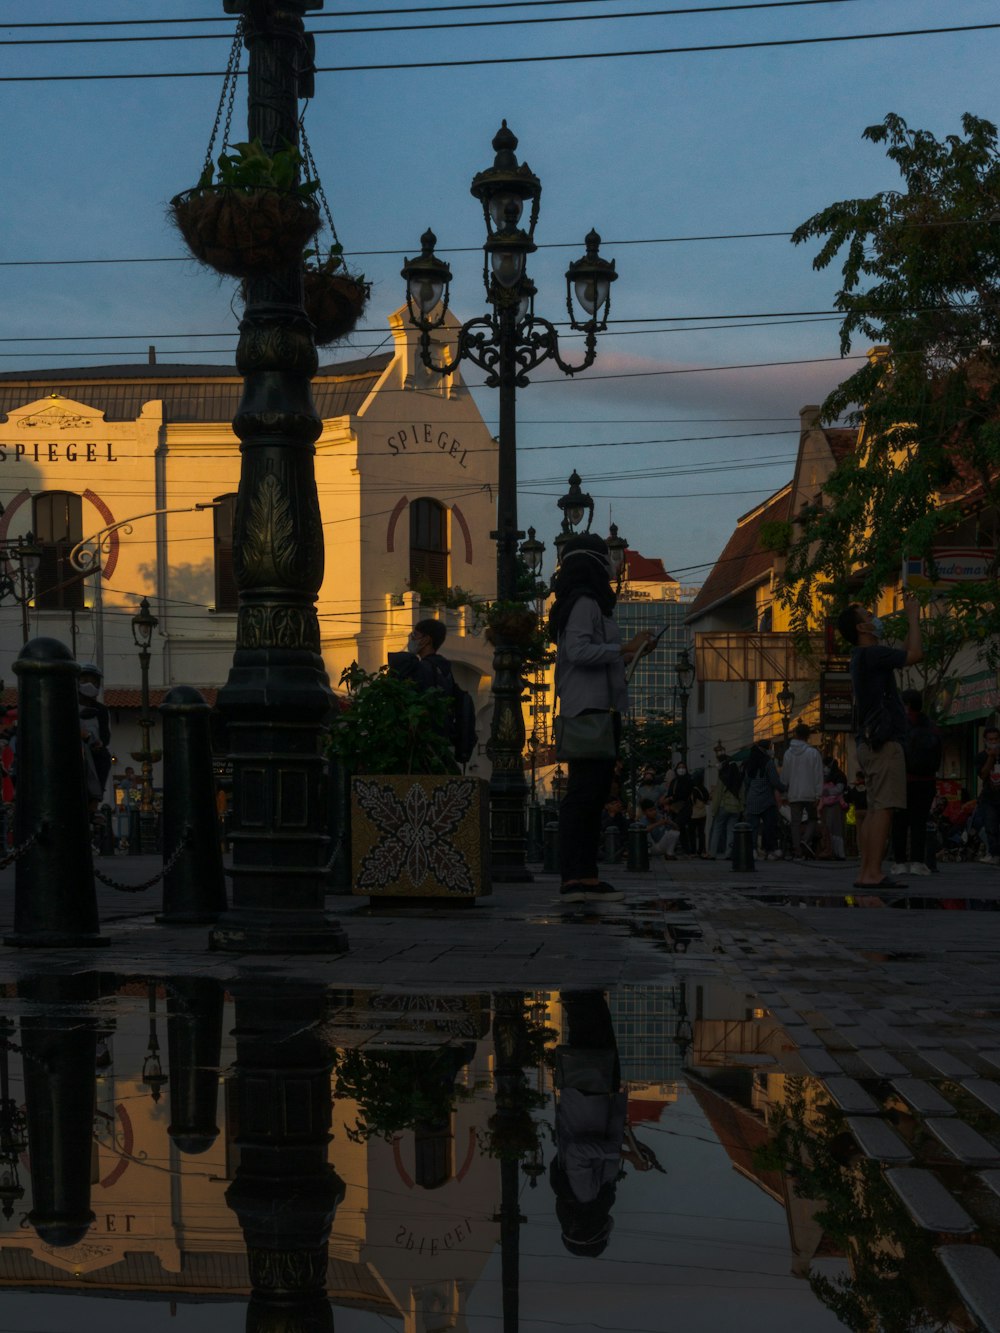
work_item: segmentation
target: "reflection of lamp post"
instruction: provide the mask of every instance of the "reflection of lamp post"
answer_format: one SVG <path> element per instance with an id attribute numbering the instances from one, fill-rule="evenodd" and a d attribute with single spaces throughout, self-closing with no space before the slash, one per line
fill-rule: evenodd
<path id="1" fill-rule="evenodd" d="M 795 696 L 787 681 L 785 681 L 776 696 L 777 707 L 782 721 L 784 745 L 787 750 L 789 742 L 790 721 L 795 701 Z"/>
<path id="2" fill-rule="evenodd" d="M 149 1088 L 153 1102 L 159 1102 L 162 1090 L 168 1081 L 168 1076 L 163 1071 L 160 1059 L 160 1050 L 157 1031 L 156 1008 L 156 983 L 151 980 L 148 984 L 148 1003 L 149 1023 L 147 1051 L 143 1062 L 141 1082 L 143 1086 Z"/>
<path id="3" fill-rule="evenodd" d="M 42 553 L 30 530 L 22 541 L 5 541 L 0 559 L 0 602 L 10 600 L 20 605 L 22 617 L 22 643 L 27 644 L 29 636 L 29 623 L 28 608 L 35 591 L 35 580 L 41 560 Z M 15 566 L 16 572 L 12 571 L 11 566 Z"/>
<path id="4" fill-rule="evenodd" d="M 140 849 L 145 854 L 155 852 L 155 821 L 153 807 L 152 767 L 154 756 L 150 746 L 150 734 L 153 723 L 150 711 L 149 679 L 150 646 L 154 629 L 158 624 L 158 619 L 151 613 L 148 598 L 142 597 L 138 614 L 133 616 L 131 623 L 134 641 L 139 650 L 141 677 L 141 704 L 140 727 L 142 734 L 142 748 L 140 752 L 133 752 L 132 757 L 141 763 L 140 838 Z"/>
<path id="5" fill-rule="evenodd" d="M 695 666 L 690 659 L 686 646 L 678 655 L 676 665 L 677 689 L 681 710 L 681 733 L 680 752 L 682 762 L 687 766 L 688 754 L 688 700 L 695 677 Z"/>
<path id="6" fill-rule="evenodd" d="M 12 1219 L 15 1204 L 25 1195 L 19 1179 L 19 1158 L 27 1145 L 24 1116 L 10 1096 L 9 1087 L 9 1062 L 10 1040 L 14 1025 L 9 1019 L 4 1018 L 0 1020 L 0 1205 L 4 1218 Z"/>
<path id="7" fill-rule="evenodd" d="M 586 255 L 570 264 L 566 273 L 567 305 L 571 328 L 586 335 L 583 362 L 572 366 L 561 358 L 557 328 L 534 312 L 535 287 L 526 274 L 526 257 L 537 249 L 533 238 L 542 184 L 526 164 L 519 164 L 515 154 L 518 141 L 504 121 L 493 141 L 495 162 L 474 177 L 470 190 L 483 206 L 486 235 L 484 246 L 484 282 L 491 313 L 466 322 L 458 329 L 455 356 L 438 363 L 431 354 L 431 332 L 444 326 L 448 308 L 451 269 L 433 253 L 437 237 L 429 230 L 421 237 L 422 254 L 403 263 L 411 323 L 421 330 L 420 348 L 423 365 L 440 375 L 451 376 L 465 358 L 486 372 L 486 385 L 499 390 L 497 530 L 497 598 L 500 602 L 517 600 L 517 539 L 516 388 L 528 385 L 528 374 L 550 359 L 567 376 L 587 369 L 596 357 L 596 334 L 606 328 L 611 283 L 617 278 L 613 263 L 599 257 L 600 237 L 592 230 L 586 238 Z M 523 649 L 501 629 L 494 642 L 494 707 L 488 751 L 492 764 L 490 788 L 492 874 L 496 880 L 525 879 L 525 802 L 527 791 L 522 762 L 524 727 L 521 705 Z M 529 207 L 527 230 L 519 226 L 526 203 Z M 582 323 L 575 312 L 574 298 L 583 311 Z"/>

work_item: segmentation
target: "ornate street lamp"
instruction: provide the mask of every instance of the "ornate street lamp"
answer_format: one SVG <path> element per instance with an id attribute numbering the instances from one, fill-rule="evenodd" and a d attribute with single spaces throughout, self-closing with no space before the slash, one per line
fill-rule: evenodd
<path id="1" fill-rule="evenodd" d="M 29 637 L 29 605 L 35 593 L 35 581 L 42 557 L 42 550 L 36 543 L 30 530 L 23 540 L 6 541 L 0 555 L 0 603 L 9 600 L 21 606 L 22 620 L 22 643 L 27 644 Z"/>
<path id="2" fill-rule="evenodd" d="M 155 758 L 159 758 L 159 753 L 151 750 L 150 735 L 153 722 L 150 711 L 149 680 L 150 645 L 158 620 L 151 612 L 148 598 L 142 597 L 138 611 L 131 621 L 134 642 L 139 650 L 141 677 L 141 704 L 140 727 L 142 734 L 142 749 L 130 756 L 141 763 L 140 835 L 140 849 L 143 854 L 155 853 L 155 819 L 153 804 L 152 766 Z"/>
<path id="3" fill-rule="evenodd" d="M 695 677 L 695 665 L 690 659 L 686 646 L 678 654 L 676 665 L 677 690 L 681 711 L 681 736 L 680 751 L 682 762 L 687 766 L 688 756 L 688 701 Z"/>
<path id="4" fill-rule="evenodd" d="M 776 703 L 782 723 L 784 744 L 787 749 L 789 741 L 790 721 L 795 701 L 795 695 L 786 680 L 776 695 Z"/>
<path id="5" fill-rule="evenodd" d="M 161 1062 L 157 1028 L 156 1001 L 156 983 L 151 980 L 148 984 L 148 1044 L 143 1063 L 141 1081 L 143 1086 L 149 1089 L 152 1100 L 158 1104 L 164 1087 L 168 1081 L 168 1077 L 163 1071 Z"/>
<path id="6" fill-rule="evenodd" d="M 609 535 L 606 540 L 612 572 L 620 588 L 625 571 L 628 543 L 627 539 L 619 535 L 619 529 L 615 523 L 610 523 Z"/>
<path id="7" fill-rule="evenodd" d="M 527 257 L 537 249 L 533 239 L 542 185 L 538 177 L 514 155 L 518 140 L 504 121 L 493 141 L 494 163 L 473 178 L 470 192 L 482 203 L 486 232 L 483 279 L 491 314 L 471 319 L 459 328 L 455 356 L 444 363 L 433 360 L 431 334 L 445 323 L 452 272 L 434 253 L 436 238 L 429 229 L 422 237 L 420 256 L 405 260 L 402 270 L 411 322 L 419 329 L 423 365 L 441 375 L 452 375 L 464 359 L 486 371 L 486 386 L 499 389 L 498 525 L 493 536 L 497 543 L 497 597 L 501 602 L 517 599 L 517 528 L 516 389 L 527 385 L 530 372 L 551 359 L 565 375 L 573 375 L 588 368 L 596 358 L 596 335 L 607 327 L 611 283 L 617 278 L 614 263 L 599 256 L 600 236 L 592 230 L 585 239 L 585 256 L 571 263 L 566 271 L 566 297 L 571 329 L 584 333 L 584 360 L 573 366 L 562 359 L 556 327 L 534 311 L 535 288 L 526 272 Z M 521 756 L 525 740 L 521 701 L 522 647 L 500 633 L 494 645 L 494 707 L 488 751 L 493 765 L 490 786 L 492 874 L 499 881 L 525 880 L 525 805 L 527 790 Z"/>
<path id="8" fill-rule="evenodd" d="M 567 541 L 580 531 L 586 532 L 590 530 L 594 509 L 594 502 L 591 495 L 582 491 L 580 475 L 574 470 L 568 481 L 569 490 L 556 502 L 562 516 L 560 531 L 554 541 L 557 565 L 561 564 L 563 550 Z M 585 516 L 587 520 L 586 526 L 580 529 Z"/>

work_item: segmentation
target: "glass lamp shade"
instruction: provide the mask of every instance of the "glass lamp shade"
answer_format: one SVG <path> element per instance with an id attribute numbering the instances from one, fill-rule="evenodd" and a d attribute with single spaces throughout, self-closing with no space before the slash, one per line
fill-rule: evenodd
<path id="1" fill-rule="evenodd" d="M 527 540 L 522 543 L 520 553 L 530 573 L 535 576 L 540 572 L 545 548 L 544 544 L 537 540 L 534 527 L 529 527 Z"/>
<path id="2" fill-rule="evenodd" d="M 581 523 L 586 512 L 582 504 L 575 504 L 566 508 L 566 516 L 571 526 L 575 528 Z"/>
<path id="3" fill-rule="evenodd" d="M 617 524 L 611 523 L 609 531 L 609 535 L 606 542 L 608 549 L 609 560 L 613 572 L 616 577 L 623 568 L 628 544 L 626 539 L 620 536 Z"/>
<path id="4" fill-rule="evenodd" d="M 515 287 L 520 280 L 524 271 L 525 255 L 522 250 L 502 248 L 492 249 L 490 257 L 492 271 L 494 277 L 501 287 L 508 289 Z"/>
<path id="5" fill-rule="evenodd" d="M 408 291 L 411 299 L 422 315 L 428 315 L 440 303 L 444 289 L 444 282 L 434 281 L 422 276 L 418 277 L 411 276 L 408 285 Z"/>
<path id="6" fill-rule="evenodd" d="M 795 698 L 794 693 L 786 682 L 777 694 L 776 699 L 780 713 L 785 717 L 790 717 L 794 706 Z"/>
<path id="7" fill-rule="evenodd" d="M 519 141 L 504 121 L 492 142 L 495 155 L 493 165 L 474 175 L 469 191 L 482 203 L 488 232 L 498 232 L 509 226 L 516 228 L 522 216 L 525 204 L 530 201 L 532 208 L 529 232 L 533 231 L 537 212 L 537 204 L 541 191 L 541 182 L 526 163 L 519 163 L 515 151 Z"/>
<path id="8" fill-rule="evenodd" d="M 500 230 L 507 222 L 517 228 L 523 213 L 524 200 L 521 194 L 507 187 L 502 186 L 490 194 L 488 205 L 489 214 L 495 230 Z"/>
<path id="9" fill-rule="evenodd" d="M 604 318 L 609 304 L 611 283 L 617 279 L 614 261 L 603 260 L 599 255 L 600 235 L 593 229 L 585 239 L 586 251 L 585 256 L 569 264 L 566 274 L 568 288 L 589 320 Z M 570 301 L 570 312 L 572 316 L 572 301 Z"/>
<path id="10" fill-rule="evenodd" d="M 139 648 L 146 648 L 150 645 L 153 632 L 158 624 L 158 619 L 151 614 L 148 598 L 144 597 L 141 599 L 139 612 L 133 617 L 131 622 L 134 641 Z"/>
<path id="11" fill-rule="evenodd" d="M 685 691 L 689 691 L 694 683 L 695 673 L 695 667 L 689 658 L 687 650 L 683 649 L 678 655 L 676 667 L 676 671 L 679 688 Z"/>
<path id="12" fill-rule="evenodd" d="M 586 314 L 593 317 L 599 309 L 608 301 L 610 290 L 610 284 L 606 277 L 602 276 L 595 279 L 592 275 L 580 276 L 575 277 L 574 286 L 574 292 L 578 302 Z"/>
<path id="13" fill-rule="evenodd" d="M 401 273 L 407 284 L 408 301 L 414 305 L 422 316 L 427 317 L 445 298 L 447 288 L 452 278 L 450 267 L 433 253 L 437 238 L 429 228 L 421 238 L 421 253 L 417 258 L 405 260 Z"/>
<path id="14" fill-rule="evenodd" d="M 574 470 L 569 479 L 569 490 L 557 503 L 564 516 L 565 523 L 571 530 L 576 529 L 583 520 L 585 515 L 589 515 L 588 525 L 593 516 L 594 504 L 592 497 L 581 490 L 581 479 L 578 473 Z"/>
<path id="15" fill-rule="evenodd" d="M 26 576 L 33 578 L 37 573 L 40 566 L 42 555 L 40 548 L 36 545 L 33 534 L 29 530 L 24 541 L 18 548 L 18 557 Z"/>

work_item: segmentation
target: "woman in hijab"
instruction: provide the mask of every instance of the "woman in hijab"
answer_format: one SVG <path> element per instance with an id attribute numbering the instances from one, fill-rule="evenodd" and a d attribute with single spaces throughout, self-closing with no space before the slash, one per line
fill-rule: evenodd
<path id="1" fill-rule="evenodd" d="M 759 828 L 761 835 L 761 845 L 766 860 L 782 860 L 778 847 L 777 801 L 779 797 L 787 788 L 781 781 L 774 763 L 770 740 L 763 739 L 754 744 L 744 767 L 746 797 L 745 810 L 747 821 L 751 825 L 754 844 L 756 844 Z"/>
<path id="2" fill-rule="evenodd" d="M 651 648 L 653 636 L 644 630 L 624 644 L 612 615 L 617 598 L 611 583 L 612 572 L 606 544 L 599 536 L 587 533 L 571 538 L 564 546 L 561 562 L 551 583 L 555 598 L 549 614 L 549 634 L 556 647 L 555 685 L 561 716 L 568 718 L 588 713 L 613 712 L 616 741 L 620 736 L 620 716 L 627 708 L 626 664 Z M 568 759 L 568 780 L 559 815 L 560 898 L 565 901 L 619 901 L 625 896 L 611 885 L 600 880 L 597 871 L 601 811 L 609 796 L 614 773 L 615 758 Z"/>

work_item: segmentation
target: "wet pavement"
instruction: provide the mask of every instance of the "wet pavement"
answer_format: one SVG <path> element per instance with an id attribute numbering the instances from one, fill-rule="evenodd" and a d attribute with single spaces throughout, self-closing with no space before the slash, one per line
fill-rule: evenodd
<path id="1" fill-rule="evenodd" d="M 111 944 L 99 950 L 0 950 L 4 1039 L 0 1047 L 0 1264 L 5 1330 L 63 1333 L 80 1326 L 214 1329 L 428 1333 L 592 1329 L 661 1333 L 668 1329 L 1000 1328 L 1000 871 L 981 865 L 947 866 L 895 900 L 857 900 L 851 867 L 768 864 L 741 876 L 721 862 L 684 861 L 652 874 L 615 876 L 627 894 L 623 904 L 559 904 L 553 878 L 503 888 L 471 909 L 370 910 L 365 900 L 330 898 L 352 944 L 345 956 L 254 958 L 207 952 L 207 930 L 156 926 L 157 895 L 101 892 L 102 927 Z M 142 857 L 100 864 L 135 883 L 149 873 Z M 13 874 L 0 875 L 0 908 L 10 924 Z"/>

